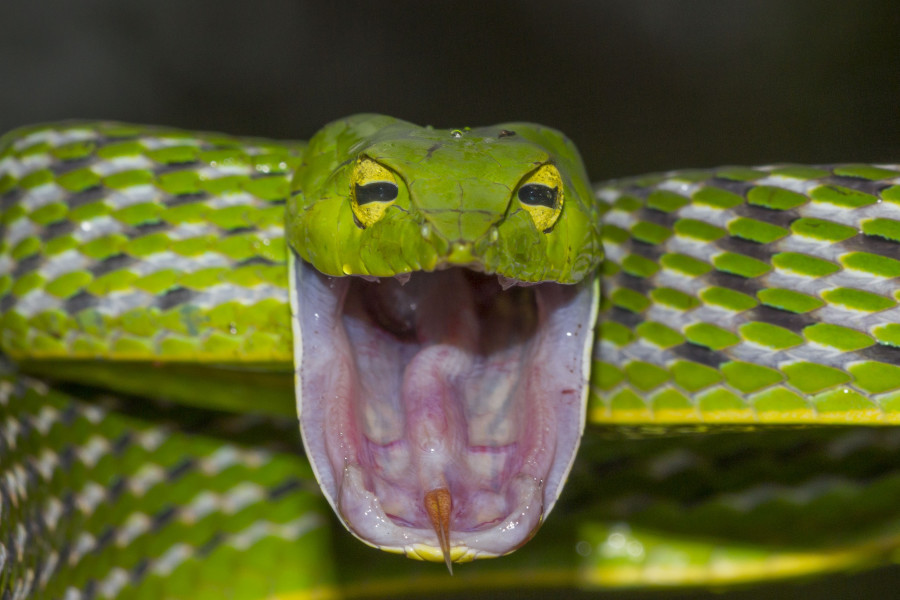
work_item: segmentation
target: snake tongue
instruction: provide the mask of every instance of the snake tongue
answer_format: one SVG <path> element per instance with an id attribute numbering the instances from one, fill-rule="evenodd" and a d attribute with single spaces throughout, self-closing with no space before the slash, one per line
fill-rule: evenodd
<path id="1" fill-rule="evenodd" d="M 452 506 L 452 499 L 448 488 L 439 488 L 428 491 L 424 498 L 424 506 L 439 541 L 441 552 L 451 576 L 453 572 L 450 549 L 450 522 Z"/>
<path id="2" fill-rule="evenodd" d="M 298 411 L 305 449 L 324 493 L 345 526 L 367 544 L 419 558 L 450 563 L 509 553 L 529 539 L 554 504 L 574 458 L 583 428 L 593 321 L 596 310 L 596 286 L 591 282 L 576 285 L 542 284 L 503 290 L 495 277 L 456 268 L 432 273 L 416 273 L 403 285 L 392 277 L 369 283 L 355 277 L 327 278 L 292 254 L 291 281 Z"/>

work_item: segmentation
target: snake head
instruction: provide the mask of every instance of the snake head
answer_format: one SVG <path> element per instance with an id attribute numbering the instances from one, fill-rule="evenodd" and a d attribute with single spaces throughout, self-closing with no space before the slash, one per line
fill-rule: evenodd
<path id="1" fill-rule="evenodd" d="M 510 123 L 473 129 L 439 130 L 377 115 L 360 115 L 326 125 L 310 142 L 304 164 L 293 179 L 287 214 L 287 235 L 300 255 L 322 273 L 335 276 L 350 275 L 387 276 L 459 266 L 520 281 L 578 282 L 595 269 L 602 257 L 598 216 L 581 160 L 572 143 L 558 131 L 529 123 Z"/>
<path id="2" fill-rule="evenodd" d="M 291 284 L 298 408 L 305 449 L 325 495 L 347 528 L 368 544 L 419 559 L 459 562 L 509 553 L 529 540 L 555 503 L 577 450 L 584 422 L 593 325 L 597 303 L 596 267 L 601 259 L 598 218 L 579 156 L 568 140 L 554 130 L 521 122 L 467 130 L 435 130 L 376 115 L 360 115 L 328 125 L 311 140 L 301 169 L 293 177 L 285 228 L 291 249 Z"/>

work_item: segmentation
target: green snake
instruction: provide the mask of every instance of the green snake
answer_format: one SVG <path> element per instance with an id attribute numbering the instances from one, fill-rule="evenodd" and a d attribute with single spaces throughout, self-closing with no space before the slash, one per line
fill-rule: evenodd
<path id="1" fill-rule="evenodd" d="M 352 534 L 373 547 L 450 564 L 508 554 L 535 536 L 569 479 L 562 510 L 532 543 L 508 558 L 468 567 L 468 581 L 484 585 L 718 585 L 831 571 L 887 561 L 900 543 L 900 472 L 892 458 L 900 439 L 892 428 L 824 428 L 823 424 L 874 425 L 900 421 L 900 340 L 897 244 L 900 240 L 900 167 L 883 165 L 776 166 L 683 171 L 591 185 L 572 142 L 553 129 L 525 123 L 441 131 L 378 115 L 359 115 L 328 124 L 307 143 L 242 138 L 116 123 L 66 123 L 18 130 L 0 141 L 0 344 L 16 365 L 0 384 L 0 587 L 9 597 L 306 597 L 395 593 L 396 562 L 363 574 L 343 574 L 330 555 L 336 543 L 343 563 L 361 550 L 328 537 L 321 495 Z M 295 400 L 307 463 L 289 421 Z M 593 429 L 570 476 L 586 418 Z M 764 431 L 763 423 L 807 427 Z"/>

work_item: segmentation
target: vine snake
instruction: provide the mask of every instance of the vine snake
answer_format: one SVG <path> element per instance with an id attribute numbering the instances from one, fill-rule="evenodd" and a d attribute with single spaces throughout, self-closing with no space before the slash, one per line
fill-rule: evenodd
<path id="1" fill-rule="evenodd" d="M 892 428 L 760 430 L 761 425 L 871 425 L 897 422 L 900 384 L 896 245 L 900 238 L 900 167 L 884 165 L 780 166 L 683 171 L 590 186 L 574 145 L 554 129 L 523 123 L 440 131 L 377 115 L 359 115 L 329 124 L 307 143 L 270 141 L 113 123 L 67 123 L 16 130 L 0 142 L 1 245 L 0 250 L 0 344 L 18 368 L 1 383 L 0 588 L 13 597 L 150 597 L 229 593 L 239 597 L 292 597 L 348 591 L 329 560 L 310 467 L 334 511 L 353 534 L 374 547 L 447 564 L 507 554 L 530 539 L 556 502 L 572 467 L 584 422 L 669 435 L 609 441 L 613 429 L 593 429 L 561 526 L 577 537 L 545 551 L 535 572 L 514 562 L 525 550 L 477 572 L 485 583 L 524 582 L 636 585 L 722 584 L 827 571 L 887 560 L 898 544 L 900 476 L 891 457 L 900 440 Z M 293 454 L 283 420 L 295 398 L 309 466 Z M 261 559 L 283 554 L 296 568 L 287 576 Z M 722 513 L 753 513 L 751 532 Z M 682 429 L 732 432 L 670 437 Z"/>

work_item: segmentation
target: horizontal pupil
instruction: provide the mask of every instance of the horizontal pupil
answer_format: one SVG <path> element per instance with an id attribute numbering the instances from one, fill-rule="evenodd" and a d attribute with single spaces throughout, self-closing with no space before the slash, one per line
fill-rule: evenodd
<path id="1" fill-rule="evenodd" d="M 373 202 L 389 202 L 395 200 L 398 194 L 398 185 L 388 182 L 374 182 L 364 185 L 356 184 L 355 187 L 357 204 L 362 205 Z"/>
<path id="2" fill-rule="evenodd" d="M 557 187 L 551 188 L 545 185 L 539 184 L 527 184 L 520 187 L 518 194 L 518 198 L 523 204 L 544 206 L 548 208 L 555 208 L 557 195 Z"/>

